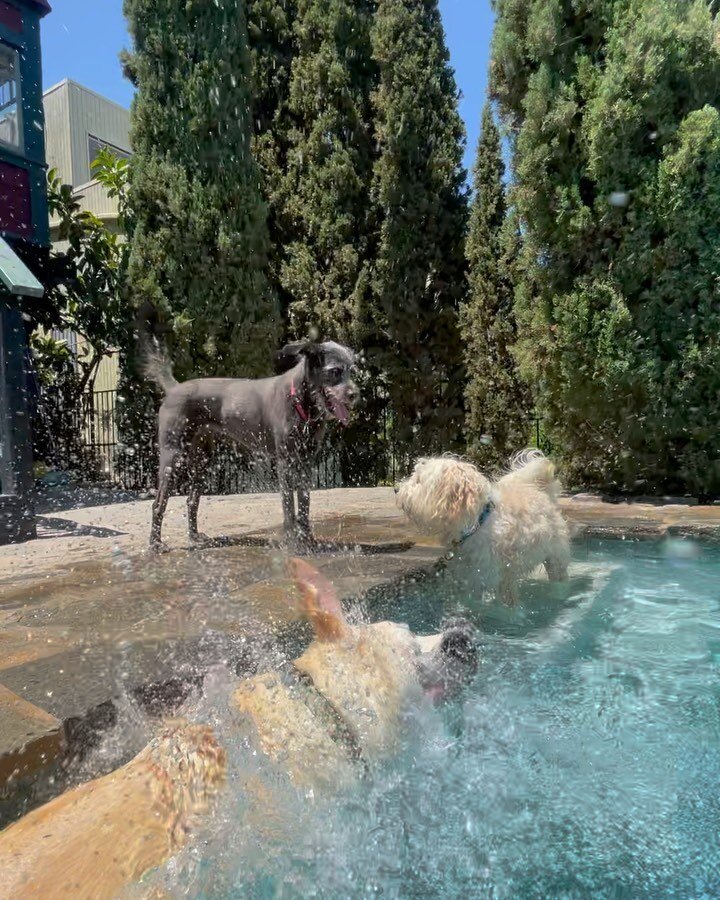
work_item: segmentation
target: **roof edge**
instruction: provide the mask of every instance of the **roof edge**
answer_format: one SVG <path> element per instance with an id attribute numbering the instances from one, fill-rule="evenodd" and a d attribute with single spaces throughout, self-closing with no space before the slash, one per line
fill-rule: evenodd
<path id="1" fill-rule="evenodd" d="M 47 0 L 25 0 L 26 4 L 37 7 L 41 10 L 41 15 L 43 16 L 51 12 L 52 12 L 52 8 Z"/>
<path id="2" fill-rule="evenodd" d="M 66 77 L 61 81 L 43 90 L 43 97 L 63 87 L 74 87 L 88 94 L 92 95 L 126 113 L 130 115 L 131 110 L 126 106 L 102 94 L 98 91 L 83 84 L 70 77 Z"/>

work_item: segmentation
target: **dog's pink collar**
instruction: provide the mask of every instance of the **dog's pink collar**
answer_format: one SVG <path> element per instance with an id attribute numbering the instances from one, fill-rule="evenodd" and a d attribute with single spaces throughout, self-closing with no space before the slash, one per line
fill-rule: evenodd
<path id="1" fill-rule="evenodd" d="M 306 423 L 309 422 L 309 415 L 298 398 L 294 381 L 291 384 L 291 389 L 290 394 L 295 409 L 302 421 Z"/>

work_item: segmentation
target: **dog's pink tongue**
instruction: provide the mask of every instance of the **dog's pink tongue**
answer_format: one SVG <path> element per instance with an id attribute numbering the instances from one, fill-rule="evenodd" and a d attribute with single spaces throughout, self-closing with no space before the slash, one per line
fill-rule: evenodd
<path id="1" fill-rule="evenodd" d="M 340 401 L 333 399 L 331 402 L 331 410 L 336 419 L 344 425 L 347 425 L 349 421 L 349 412 L 347 406 Z"/>
<path id="2" fill-rule="evenodd" d="M 444 698 L 445 694 L 444 686 L 437 685 L 432 687 L 426 688 L 424 692 L 425 696 L 431 700 L 436 703 L 440 701 Z"/>

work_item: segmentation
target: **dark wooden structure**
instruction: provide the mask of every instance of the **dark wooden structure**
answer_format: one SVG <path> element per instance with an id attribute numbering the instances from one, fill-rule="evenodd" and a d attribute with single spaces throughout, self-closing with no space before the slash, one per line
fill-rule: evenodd
<path id="1" fill-rule="evenodd" d="M 36 536 L 33 504 L 32 447 L 28 404 L 27 337 L 20 299 L 42 297 L 43 289 L 32 271 L 34 259 L 46 258 L 49 244 L 40 33 L 40 19 L 51 10 L 46 0 L 0 0 L 0 416 L 0 543 L 22 541 Z"/>

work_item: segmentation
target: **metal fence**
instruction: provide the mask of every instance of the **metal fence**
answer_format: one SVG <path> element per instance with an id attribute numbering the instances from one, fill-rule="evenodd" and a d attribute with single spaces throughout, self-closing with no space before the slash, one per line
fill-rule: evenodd
<path id="1" fill-rule="evenodd" d="M 111 485 L 125 490 L 143 492 L 153 489 L 157 483 L 157 447 L 154 429 L 150 429 L 142 447 L 127 447 L 119 437 L 117 390 L 101 390 L 84 396 L 80 404 L 67 402 L 62 396 L 45 393 L 40 398 L 36 428 L 41 434 L 36 443 L 36 454 L 58 469 L 75 472 L 84 480 Z M 393 445 L 387 404 L 376 404 L 373 423 L 365 422 L 364 430 L 330 434 L 324 453 L 313 468 L 313 485 L 316 489 L 349 486 L 374 486 L 393 483 L 407 473 L 411 460 L 409 456 L 397 454 Z M 203 471 L 204 491 L 210 494 L 233 494 L 277 490 L 277 477 L 274 460 L 259 460 L 251 458 L 230 441 L 219 440 Z M 540 419 L 533 420 L 530 442 L 546 452 L 550 449 Z M 188 475 L 180 469 L 176 483 L 176 492 L 185 494 Z"/>
<path id="2" fill-rule="evenodd" d="M 76 472 L 83 479 L 115 486 L 128 491 L 149 491 L 157 484 L 157 446 L 154 432 L 148 434 L 143 447 L 131 447 L 122 442 L 119 432 L 117 390 L 104 390 L 85 395 L 81 403 L 69 403 L 61 396 L 46 392 L 41 396 L 38 406 L 36 429 L 40 434 L 35 453 L 57 469 Z M 379 432 L 373 436 L 376 446 L 369 472 L 362 477 L 354 477 L 354 453 L 358 448 L 331 438 L 313 470 L 313 487 L 318 488 L 342 487 L 347 485 L 393 483 L 398 469 L 388 436 L 387 420 L 383 415 Z M 251 458 L 229 440 L 219 440 L 203 472 L 204 492 L 212 494 L 230 494 L 277 490 L 277 475 L 274 459 L 259 460 Z M 180 469 L 175 490 L 183 494 L 187 487 L 187 474 Z"/>

